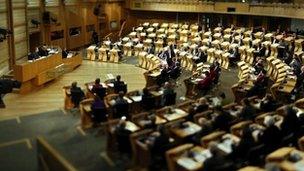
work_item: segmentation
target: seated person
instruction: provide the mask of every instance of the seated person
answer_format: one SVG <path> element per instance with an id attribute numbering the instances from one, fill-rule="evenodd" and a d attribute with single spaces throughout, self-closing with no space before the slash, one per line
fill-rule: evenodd
<path id="1" fill-rule="evenodd" d="M 227 156 L 224 155 L 214 142 L 210 142 L 212 143 L 209 143 L 209 148 L 210 152 L 212 155 L 213 156 L 205 160 L 203 164 L 203 168 L 202 171 L 226 171 L 235 170 L 234 166 L 232 162 L 228 160 Z"/>
<path id="2" fill-rule="evenodd" d="M 34 60 L 39 59 L 39 56 L 37 52 L 38 52 L 38 50 L 36 47 L 36 51 L 31 53 L 29 53 L 28 58 L 28 60 Z"/>
<path id="3" fill-rule="evenodd" d="M 5 108 L 5 105 L 3 101 L 3 97 L 8 93 L 11 93 L 12 92 L 14 88 L 20 88 L 22 84 L 19 81 L 11 79 L 7 79 L 3 78 L 4 79 L 0 79 L 0 108 Z"/>
<path id="4" fill-rule="evenodd" d="M 227 112 L 223 110 L 224 109 L 220 106 L 216 106 L 218 107 L 215 107 L 215 111 L 214 113 L 218 114 L 217 115 L 213 120 L 213 126 L 215 129 L 219 129 L 229 132 L 230 126 L 232 122 L 234 119 L 234 117 Z"/>
<path id="5" fill-rule="evenodd" d="M 152 133 L 148 139 L 147 138 L 146 144 L 150 147 L 152 154 L 152 158 L 156 158 L 159 157 L 164 159 L 164 155 L 166 150 L 167 152 L 169 145 L 170 147 L 170 138 L 167 133 L 164 126 L 159 126 L 157 129 L 157 131 Z"/>
<path id="6" fill-rule="evenodd" d="M 221 71 L 221 69 L 220 65 L 218 61 L 214 61 L 214 62 L 210 67 L 210 77 L 214 80 L 212 81 L 216 84 L 218 84 L 219 79 Z"/>
<path id="7" fill-rule="evenodd" d="M 241 160 L 245 158 L 246 157 L 248 152 L 250 148 L 256 146 L 254 145 L 258 145 L 257 144 L 254 139 L 252 135 L 252 132 L 249 126 L 247 126 L 243 128 L 242 133 L 241 139 L 238 145 L 234 148 L 232 153 L 231 156 L 236 159 L 241 159 Z"/>
<path id="8" fill-rule="evenodd" d="M 201 127 L 201 130 L 193 136 L 192 141 L 196 144 L 200 145 L 201 143 L 201 138 L 204 136 L 209 134 L 213 132 L 214 130 L 212 123 L 212 121 L 202 117 L 198 119 L 198 125 L 202 126 Z"/>
<path id="9" fill-rule="evenodd" d="M 122 81 L 121 80 L 121 76 L 119 75 L 117 75 L 116 80 L 114 82 L 114 92 L 116 93 L 120 93 L 118 92 L 123 91 L 125 94 L 127 91 L 126 84 Z"/>
<path id="10" fill-rule="evenodd" d="M 172 85 L 168 82 L 166 82 L 164 86 L 163 97 L 163 105 L 165 106 L 174 105 L 176 100 L 175 97 L 176 99 L 176 92 L 175 94 L 173 87 L 172 89 Z"/>
<path id="11" fill-rule="evenodd" d="M 69 53 L 66 48 L 62 51 L 62 58 L 67 58 L 67 57 Z"/>
<path id="12" fill-rule="evenodd" d="M 286 106 L 284 109 L 284 112 L 285 116 L 281 125 L 281 131 L 284 137 L 292 133 L 296 134 L 299 131 L 301 126 L 299 120 L 297 116 L 297 111 L 290 106 Z"/>
<path id="13" fill-rule="evenodd" d="M 39 47 L 38 48 L 38 55 L 41 56 L 48 56 L 48 52 L 45 46 L 41 46 Z"/>
<path id="14" fill-rule="evenodd" d="M 155 100 L 151 93 L 149 92 L 147 88 L 144 88 L 143 91 L 141 103 L 141 105 L 143 109 L 148 111 L 154 108 L 155 106 Z"/>
<path id="15" fill-rule="evenodd" d="M 203 93 L 205 95 L 209 89 L 210 89 L 212 85 L 213 79 L 209 72 L 207 70 L 205 73 L 205 77 L 204 79 L 199 81 L 197 85 L 199 90 L 201 90 Z"/>
<path id="16" fill-rule="evenodd" d="M 255 107 L 253 107 L 248 99 L 249 98 L 245 98 L 242 102 L 243 103 L 243 107 L 239 115 L 241 119 L 246 120 L 251 120 L 255 118 L 256 116 L 256 111 Z"/>
<path id="17" fill-rule="evenodd" d="M 119 94 L 118 98 L 115 100 L 115 104 L 113 106 L 113 112 L 114 118 L 122 118 L 120 117 L 124 116 L 128 118 L 129 112 L 129 105 L 127 100 L 125 99 L 124 98 L 124 92 L 120 91 Z"/>
<path id="18" fill-rule="evenodd" d="M 115 134 L 117 140 L 118 148 L 119 152 L 124 153 L 130 154 L 131 152 L 131 145 L 129 137 L 132 132 L 130 130 L 126 129 L 126 123 L 125 119 L 121 119 L 115 130 L 114 134 Z"/>
<path id="19" fill-rule="evenodd" d="M 181 67 L 179 62 L 176 62 L 172 69 L 169 71 L 169 74 L 170 78 L 175 79 L 176 79 L 180 76 L 181 72 Z"/>
<path id="20" fill-rule="evenodd" d="M 84 97 L 84 93 L 79 86 L 78 88 L 77 86 L 77 82 L 73 82 L 70 89 L 71 94 L 71 98 L 72 102 L 73 103 L 75 108 L 79 107 L 80 102 L 84 99 L 85 95 Z"/>
<path id="21" fill-rule="evenodd" d="M 264 64 L 263 66 L 264 61 L 261 59 L 260 58 L 254 66 L 255 72 L 254 71 L 255 75 L 257 75 L 262 71 L 264 70 Z"/>
<path id="22" fill-rule="evenodd" d="M 268 82 L 268 77 L 266 76 L 266 72 L 267 71 L 263 70 L 258 74 L 256 81 L 254 82 L 254 86 L 250 89 L 248 91 L 246 96 L 248 97 L 257 96 L 255 95 L 259 96 L 263 95 L 263 97 L 266 92 L 265 91 L 266 86 L 267 88 Z"/>
<path id="23" fill-rule="evenodd" d="M 264 112 L 268 112 L 276 110 L 277 106 L 278 108 L 280 104 L 278 104 L 278 102 L 273 98 L 271 94 L 267 94 L 262 100 L 260 104 L 260 109 Z"/>
<path id="24" fill-rule="evenodd" d="M 236 48 L 232 48 L 234 49 L 230 51 L 229 60 L 229 61 L 233 63 L 239 61 L 240 57 L 240 55 L 238 51 L 238 47 L 234 47 Z"/>
<path id="25" fill-rule="evenodd" d="M 104 102 L 105 101 L 103 101 L 97 96 L 95 96 L 94 100 L 91 106 L 92 114 L 92 118 L 94 122 L 94 123 L 98 123 L 107 121 L 107 117 L 106 108 Z"/>
<path id="26" fill-rule="evenodd" d="M 91 91 L 98 96 L 99 96 L 100 99 L 104 99 L 104 98 L 106 95 L 106 88 L 103 87 L 101 83 L 100 85 L 100 78 L 97 78 L 95 81 L 95 83 L 92 88 Z"/>
<path id="27" fill-rule="evenodd" d="M 206 98 L 200 98 L 198 103 L 195 107 L 195 109 L 196 113 L 200 113 L 205 111 L 209 109 L 209 107 L 208 102 Z"/>
<path id="28" fill-rule="evenodd" d="M 275 118 L 272 116 L 266 116 L 264 120 L 264 124 L 266 125 L 266 129 L 263 132 L 258 138 L 260 142 L 265 144 L 266 150 L 268 152 L 270 152 L 274 150 L 275 149 L 277 149 L 282 139 L 282 134 L 278 127 L 275 124 Z"/>

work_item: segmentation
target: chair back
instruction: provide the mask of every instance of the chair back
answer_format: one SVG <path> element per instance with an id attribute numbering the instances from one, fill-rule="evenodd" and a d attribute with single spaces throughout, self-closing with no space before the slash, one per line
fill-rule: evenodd
<path id="1" fill-rule="evenodd" d="M 107 120 L 107 112 L 106 108 L 96 108 L 92 110 L 92 113 L 94 121 L 98 122 L 98 123 L 102 122 L 106 122 Z"/>
<path id="2" fill-rule="evenodd" d="M 176 103 L 176 93 L 175 92 L 172 94 L 168 94 L 164 96 L 164 106 L 168 106 L 173 105 Z"/>

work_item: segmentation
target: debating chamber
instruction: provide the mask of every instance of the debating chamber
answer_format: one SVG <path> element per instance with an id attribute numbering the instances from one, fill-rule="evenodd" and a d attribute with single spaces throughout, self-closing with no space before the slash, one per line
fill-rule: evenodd
<path id="1" fill-rule="evenodd" d="M 0 0 L 0 171 L 176 171 L 304 171 L 304 0 Z"/>

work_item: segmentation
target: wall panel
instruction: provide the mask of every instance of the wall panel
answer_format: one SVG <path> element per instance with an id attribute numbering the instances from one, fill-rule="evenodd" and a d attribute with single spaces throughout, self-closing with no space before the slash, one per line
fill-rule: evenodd
<path id="1" fill-rule="evenodd" d="M 13 1 L 12 2 L 12 11 L 13 25 L 14 41 L 15 49 L 14 47 L 15 55 L 15 59 L 17 60 L 27 56 L 28 50 L 28 38 L 27 29 L 26 10 L 26 1 L 24 0 L 15 0 Z"/>
<path id="2" fill-rule="evenodd" d="M 7 69 L 9 65 L 8 60 L 9 62 L 9 55 L 8 40 L 4 40 L 3 42 L 0 42 L 0 75 L 2 75 L 4 71 L 5 70 Z M 0 0 L 0 26 L 4 28 L 7 28 L 7 16 L 6 1 L 4 0 Z"/>

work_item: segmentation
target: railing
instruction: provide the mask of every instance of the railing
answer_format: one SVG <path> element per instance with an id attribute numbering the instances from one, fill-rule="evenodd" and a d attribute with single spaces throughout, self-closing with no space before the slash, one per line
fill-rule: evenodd
<path id="1" fill-rule="evenodd" d="M 271 0 L 267 1 L 251 0 L 228 0 L 211 0 L 213 1 L 201 0 L 130 0 L 128 5 L 131 10 L 156 11 L 173 12 L 184 12 L 207 13 L 222 13 L 252 15 L 257 15 L 279 17 L 283 17 L 304 19 L 304 0 L 282 1 L 283 2 L 290 2 L 288 3 L 281 3 L 281 1 Z"/>

